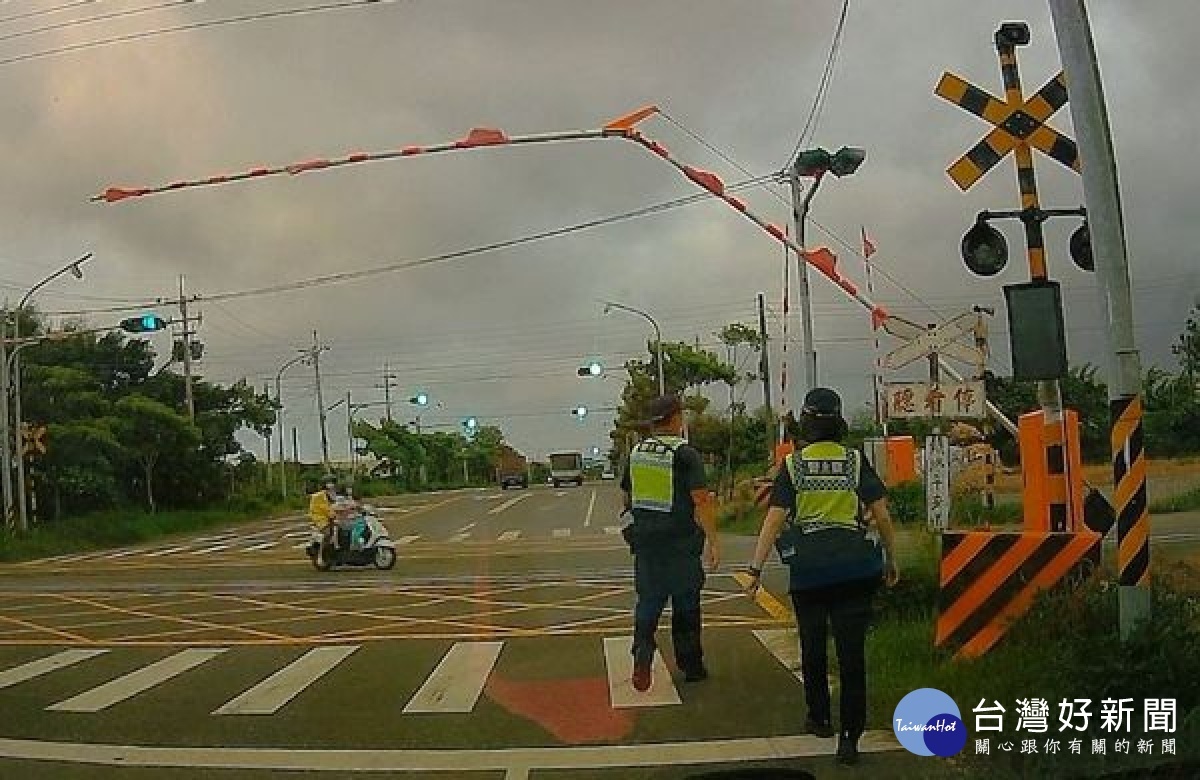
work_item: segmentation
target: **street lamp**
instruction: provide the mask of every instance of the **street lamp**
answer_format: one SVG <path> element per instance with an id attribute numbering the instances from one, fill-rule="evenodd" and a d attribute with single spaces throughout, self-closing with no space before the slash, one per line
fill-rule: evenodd
<path id="1" fill-rule="evenodd" d="M 609 301 L 604 301 L 604 313 L 608 314 L 612 309 L 618 309 L 637 314 L 648 320 L 654 328 L 657 359 L 657 372 L 659 395 L 666 395 L 665 387 L 661 331 L 657 322 L 646 312 L 636 308 L 620 303 Z"/>
<path id="2" fill-rule="evenodd" d="M 17 455 L 17 499 L 19 506 L 19 529 L 23 531 L 28 529 L 24 458 L 21 436 L 22 423 L 21 398 L 21 367 L 19 358 L 14 355 L 13 374 L 11 379 L 14 404 L 13 413 Z M 10 435 L 8 430 L 9 418 L 7 404 L 10 380 L 7 369 L 7 356 L 2 353 L 4 348 L 0 346 L 0 362 L 4 363 L 4 376 L 0 377 L 4 398 L 0 412 L 3 416 L 5 428 L 2 465 L 4 473 L 2 478 L 6 519 L 10 516 L 12 501 Z M 83 279 L 82 264 L 92 258 L 93 254 L 89 252 L 49 275 L 32 287 L 21 299 L 11 316 L 13 328 L 13 341 L 19 341 L 21 323 L 20 316 L 26 304 L 38 290 L 64 274 L 69 273 L 77 279 Z M 7 316 L 5 326 L 0 329 L 0 342 L 7 336 Z"/>
<path id="3" fill-rule="evenodd" d="M 290 367 L 308 360 L 308 353 L 303 353 L 286 361 L 278 370 L 275 378 L 276 400 L 278 405 L 277 416 L 278 438 L 280 469 L 280 480 L 281 496 L 285 499 L 287 495 L 286 478 L 286 460 L 284 456 L 284 436 L 283 407 L 281 393 L 281 379 L 284 372 Z"/>
<path id="4" fill-rule="evenodd" d="M 793 211 L 798 246 L 806 251 L 805 226 L 810 205 L 825 174 L 831 173 L 840 178 L 854 173 L 866 158 L 866 152 L 861 148 L 843 147 L 832 155 L 823 148 L 805 150 L 798 155 L 789 172 L 793 204 Z M 803 346 L 806 392 L 817 385 L 817 361 L 814 343 L 812 306 L 807 264 L 802 256 L 799 260 L 799 298 L 803 324 Z M 800 194 L 800 178 L 813 178 L 813 183 L 801 200 Z"/>

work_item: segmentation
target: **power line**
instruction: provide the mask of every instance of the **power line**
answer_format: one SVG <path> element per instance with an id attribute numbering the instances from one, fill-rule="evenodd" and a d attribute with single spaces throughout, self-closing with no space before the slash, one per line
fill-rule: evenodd
<path id="1" fill-rule="evenodd" d="M 68 10 L 97 2 L 97 0 L 72 0 L 74 1 L 47 8 L 34 11 L 24 12 L 6 17 L 0 18 L 0 24 L 32 18 L 62 11 Z"/>
<path id="2" fill-rule="evenodd" d="M 95 23 L 129 17 L 185 5 L 193 5 L 196 0 L 171 0 L 158 4 L 114 11 L 83 18 L 66 21 L 0 35 L 0 41 L 14 40 L 53 31 L 73 28 Z"/>
<path id="3" fill-rule="evenodd" d="M 843 0 L 841 9 L 821 78 L 810 110 L 795 146 L 789 158 L 788 169 L 792 166 L 811 133 L 815 133 L 816 127 L 826 99 L 838 53 L 840 49 L 848 11 L 849 0 Z"/>
<path id="4" fill-rule="evenodd" d="M 247 14 L 157 28 L 100 39 L 65 45 L 0 59 L 0 66 L 7 65 L 54 56 L 171 34 L 209 28 L 334 11 L 379 4 L 382 0 L 344 0 L 340 2 L 334 2 Z"/>

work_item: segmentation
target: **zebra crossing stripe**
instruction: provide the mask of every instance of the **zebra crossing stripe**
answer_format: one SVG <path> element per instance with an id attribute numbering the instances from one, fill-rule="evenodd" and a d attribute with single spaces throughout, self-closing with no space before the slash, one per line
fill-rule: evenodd
<path id="1" fill-rule="evenodd" d="M 146 557 L 159 557 L 165 555 L 177 553 L 189 549 L 189 545 L 185 545 L 181 546 L 177 546 L 160 549 L 146 553 Z"/>
<path id="2" fill-rule="evenodd" d="M 410 544 L 418 540 L 421 537 L 418 535 L 406 535 L 396 540 L 396 545 L 405 545 Z"/>
<path id="3" fill-rule="evenodd" d="M 571 529 L 567 528 L 562 528 L 558 529 L 552 529 L 552 538 L 563 538 L 570 537 L 571 533 Z"/>
<path id="4" fill-rule="evenodd" d="M 254 551 L 268 549 L 274 547 L 279 542 L 275 541 L 267 541 L 244 548 L 245 551 Z"/>
<path id="5" fill-rule="evenodd" d="M 621 533 L 621 526 L 604 526 L 604 533 L 607 535 L 617 535 Z"/>
<path id="6" fill-rule="evenodd" d="M 358 649 L 357 645 L 314 648 L 290 664 L 241 694 L 214 711 L 213 715 L 272 715 L 308 687 L 333 669 Z"/>
<path id="7" fill-rule="evenodd" d="M 503 641 L 486 641 L 482 642 L 460 642 L 453 645 L 424 684 L 414 695 L 403 709 L 403 713 L 468 713 L 472 712 L 504 645 Z"/>
<path id="8" fill-rule="evenodd" d="M 499 535 L 498 540 L 502 542 L 507 541 L 513 541 L 519 538 L 522 532 L 518 530 L 508 530 L 503 532 Z"/>
<path id="9" fill-rule="evenodd" d="M 797 632 L 792 629 L 757 629 L 753 631 L 755 637 L 772 656 L 778 661 L 798 680 L 803 680 Z"/>
<path id="10" fill-rule="evenodd" d="M 97 712 L 133 697 L 200 665 L 225 652 L 226 648 L 189 648 L 104 684 L 46 708 L 47 710 L 63 712 Z"/>
<path id="11" fill-rule="evenodd" d="M 233 545 L 229 543 L 223 543 L 190 552 L 191 555 L 202 555 L 227 550 Z"/>
<path id="12" fill-rule="evenodd" d="M 462 533 L 458 533 L 451 537 L 446 541 L 450 542 L 462 542 L 466 540 L 471 536 L 470 532 L 464 532 Z"/>
<path id="13" fill-rule="evenodd" d="M 652 684 L 646 692 L 637 692 L 632 685 L 633 658 L 631 652 L 632 636 L 618 637 L 604 637 L 603 646 L 612 708 L 626 708 L 649 707 L 682 704 L 662 655 L 657 650 L 652 665 Z"/>
<path id="14" fill-rule="evenodd" d="M 0 672 L 0 690 L 49 673 L 74 665 L 83 661 L 108 652 L 108 649 L 68 649 L 54 655 L 34 660 L 16 667 Z"/>

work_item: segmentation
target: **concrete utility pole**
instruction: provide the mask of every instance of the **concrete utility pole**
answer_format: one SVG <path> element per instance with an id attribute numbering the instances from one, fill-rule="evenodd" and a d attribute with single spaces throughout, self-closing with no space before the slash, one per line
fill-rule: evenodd
<path id="1" fill-rule="evenodd" d="M 14 523 L 14 513 L 12 471 L 12 457 L 13 437 L 10 425 L 8 361 L 7 346 L 7 311 L 0 327 L 0 471 L 0 484 L 2 484 L 4 520 L 6 526 L 12 527 Z"/>
<path id="2" fill-rule="evenodd" d="M 182 322 L 183 359 L 185 386 L 185 405 L 190 421 L 194 423 L 195 419 L 192 368 L 191 337 L 193 333 L 187 307 L 188 302 L 185 292 L 185 276 L 179 275 L 179 305 Z"/>
<path id="3" fill-rule="evenodd" d="M 314 328 L 313 333 L 313 345 L 311 351 L 311 358 L 314 368 L 316 388 L 316 403 L 318 407 L 323 464 L 327 469 L 329 466 L 329 460 L 328 441 L 326 423 L 327 414 L 323 400 L 323 393 L 321 380 L 319 355 L 326 348 L 319 344 L 317 332 Z"/>
<path id="4" fill-rule="evenodd" d="M 1093 260 L 1107 320 L 1109 343 L 1112 353 L 1108 382 L 1112 428 L 1111 438 L 1118 533 L 1119 595 L 1119 629 L 1122 639 L 1127 639 L 1139 621 L 1150 619 L 1151 599 L 1149 588 L 1150 534 L 1143 435 L 1140 358 L 1135 338 L 1131 287 L 1116 163 L 1093 38 L 1084 0 L 1050 0 L 1049 4 L 1070 94 L 1069 104 L 1078 143 Z"/>
<path id="5" fill-rule="evenodd" d="M 799 271 L 798 295 L 801 312 L 802 326 L 802 361 L 804 369 L 805 392 L 817 386 L 817 356 L 815 351 L 813 329 L 814 328 L 808 265 L 804 257 L 798 257 Z M 793 213 L 798 246 L 806 250 L 805 226 L 810 205 L 823 178 L 819 175 L 814 177 L 812 185 L 802 199 L 800 194 L 801 190 L 800 176 L 794 165 L 788 173 L 792 191 Z"/>
<path id="6" fill-rule="evenodd" d="M 769 343 L 766 320 L 765 295 L 760 292 L 757 296 L 757 300 L 761 348 L 759 370 L 763 386 L 764 404 L 771 423 L 767 426 L 768 434 L 768 458 L 773 458 L 775 440 L 774 423 L 775 417 L 772 404 L 771 389 L 771 379 L 769 359 Z"/>

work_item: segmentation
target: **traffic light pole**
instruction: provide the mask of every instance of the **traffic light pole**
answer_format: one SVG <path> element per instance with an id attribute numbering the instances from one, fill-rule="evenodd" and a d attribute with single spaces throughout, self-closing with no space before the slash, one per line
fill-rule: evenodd
<path id="1" fill-rule="evenodd" d="M 319 345 L 317 331 L 313 329 L 313 345 L 311 354 L 314 368 L 316 388 L 316 400 L 319 413 L 319 419 L 323 464 L 327 470 L 329 465 L 328 439 L 326 425 L 326 410 L 323 401 L 323 394 L 320 371 L 319 355 L 323 348 Z"/>
<path id="2" fill-rule="evenodd" d="M 1149 589 L 1150 527 L 1146 488 L 1146 466 L 1143 443 L 1140 357 L 1135 338 L 1131 290 L 1115 155 L 1090 25 L 1083 0 L 1050 0 L 1049 4 L 1064 69 L 1067 73 L 1071 92 L 1070 109 L 1079 144 L 1084 192 L 1089 216 L 1093 261 L 1107 318 L 1109 344 L 1114 354 L 1109 367 L 1109 389 L 1115 502 L 1118 516 L 1119 628 L 1121 638 L 1127 640 L 1138 623 L 1150 618 L 1151 598 Z"/>
<path id="3" fill-rule="evenodd" d="M 7 318 L 0 322 L 0 428 L 3 432 L 0 436 L 0 484 L 2 484 L 4 520 L 5 525 L 11 526 L 14 522 L 13 509 L 12 456 L 13 440 L 9 410 L 9 388 L 7 338 Z"/>
<path id="4" fill-rule="evenodd" d="M 798 294 L 803 328 L 802 341 L 805 387 L 805 393 L 817 386 L 817 357 L 814 344 L 812 304 L 808 270 L 808 264 L 803 257 L 798 257 L 799 273 Z M 800 195 L 800 176 L 793 165 L 790 174 L 790 179 L 797 243 L 802 250 L 807 249 L 805 227 L 810 206 L 824 175 L 813 176 L 813 183 L 802 199 Z"/>

